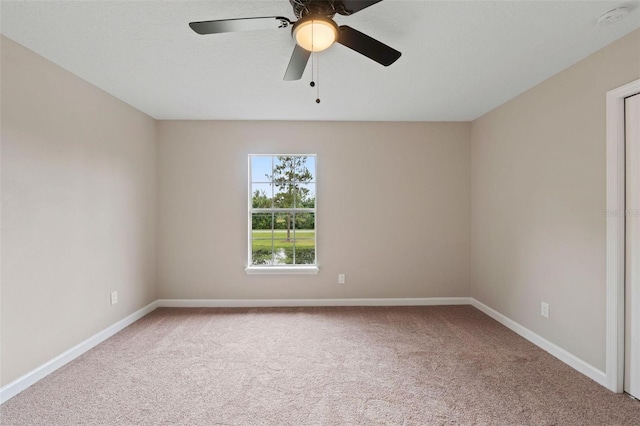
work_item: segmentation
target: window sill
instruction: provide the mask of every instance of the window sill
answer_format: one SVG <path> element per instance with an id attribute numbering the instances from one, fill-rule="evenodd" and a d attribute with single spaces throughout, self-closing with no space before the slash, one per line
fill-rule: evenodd
<path id="1" fill-rule="evenodd" d="M 319 270 L 318 266 L 286 266 L 260 267 L 253 266 L 247 267 L 245 269 L 246 274 L 251 275 L 291 275 L 289 274 L 298 275 L 313 275 L 318 274 Z"/>

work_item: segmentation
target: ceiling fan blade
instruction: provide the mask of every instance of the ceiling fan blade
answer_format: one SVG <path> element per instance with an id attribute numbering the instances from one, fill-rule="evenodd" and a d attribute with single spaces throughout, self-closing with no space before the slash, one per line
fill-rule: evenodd
<path id="1" fill-rule="evenodd" d="M 303 48 L 296 44 L 284 77 L 284 81 L 290 81 L 297 80 L 301 79 L 305 69 L 311 53 Z"/>
<path id="2" fill-rule="evenodd" d="M 343 0 L 342 3 L 344 7 L 345 14 L 350 15 L 355 13 L 359 11 L 382 1 L 383 0 Z"/>
<path id="3" fill-rule="evenodd" d="M 389 66 L 401 56 L 400 52 L 348 26 L 340 26 L 340 31 L 337 42 L 375 61 L 385 66 Z"/>
<path id="4" fill-rule="evenodd" d="M 193 22 L 189 23 L 190 28 L 197 33 L 202 35 L 218 33 L 233 32 L 268 29 L 287 28 L 291 24 L 290 20 L 284 17 L 257 17 L 255 18 L 245 18 L 207 21 Z"/>

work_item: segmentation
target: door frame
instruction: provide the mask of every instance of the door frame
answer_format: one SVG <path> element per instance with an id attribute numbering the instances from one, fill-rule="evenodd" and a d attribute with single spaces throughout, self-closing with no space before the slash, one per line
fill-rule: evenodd
<path id="1" fill-rule="evenodd" d="M 624 376 L 624 320 L 625 264 L 625 107 L 624 103 L 626 97 L 640 93 L 640 79 L 607 92 L 606 97 L 606 252 L 606 378 L 607 388 L 614 392 L 619 393 L 623 392 Z"/>

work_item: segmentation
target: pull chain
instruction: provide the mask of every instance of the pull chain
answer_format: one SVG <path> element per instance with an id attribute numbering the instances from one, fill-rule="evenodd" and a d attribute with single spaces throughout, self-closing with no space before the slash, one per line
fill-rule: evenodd
<path id="1" fill-rule="evenodd" d="M 317 96 L 316 103 L 320 103 L 320 78 L 320 59 L 318 55 L 317 60 L 317 68 L 316 72 L 317 80 L 317 84 L 316 88 L 317 92 Z"/>
<path id="2" fill-rule="evenodd" d="M 310 83 L 310 87 L 316 87 L 316 95 L 317 93 L 316 103 L 320 103 L 320 65 L 320 61 L 319 56 L 316 51 L 316 53 L 312 53 L 311 57 L 312 65 L 312 80 Z M 317 84 L 314 80 L 314 71 L 317 78 Z"/>
<path id="3" fill-rule="evenodd" d="M 314 49 L 314 29 L 313 22 L 312 20 L 311 33 L 312 31 L 311 44 L 311 68 L 312 76 L 310 84 L 311 88 L 315 86 L 314 77 L 314 56 L 315 56 L 313 51 Z"/>
<path id="4" fill-rule="evenodd" d="M 311 60 L 312 76 L 310 84 L 312 88 L 316 86 L 314 79 L 315 60 L 313 59 L 318 55 L 314 50 L 314 26 L 312 20 L 311 27 L 312 36 L 311 39 Z M 317 91 L 317 96 L 316 103 L 320 104 L 319 91 L 319 58 L 318 56 L 317 61 L 318 66 L 316 74 L 318 78 L 318 84 L 316 89 Z"/>
<path id="5" fill-rule="evenodd" d="M 312 36 L 311 39 L 311 70 L 312 76 L 310 84 L 311 88 L 315 86 L 314 77 L 314 56 L 315 56 L 313 51 L 314 49 L 314 27 L 313 22 L 312 20 L 311 27 Z"/>

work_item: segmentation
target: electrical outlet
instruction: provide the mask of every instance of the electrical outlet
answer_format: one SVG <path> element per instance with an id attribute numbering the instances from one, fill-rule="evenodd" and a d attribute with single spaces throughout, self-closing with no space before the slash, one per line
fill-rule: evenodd
<path id="1" fill-rule="evenodd" d="M 344 284 L 345 282 L 345 274 L 339 274 L 338 277 L 338 283 L 340 284 Z"/>
<path id="2" fill-rule="evenodd" d="M 541 315 L 546 318 L 549 318 L 549 304 L 544 302 L 542 302 L 541 305 Z"/>
<path id="3" fill-rule="evenodd" d="M 118 295 L 117 291 L 112 291 L 110 295 L 111 299 L 111 305 L 114 305 L 118 303 Z"/>

